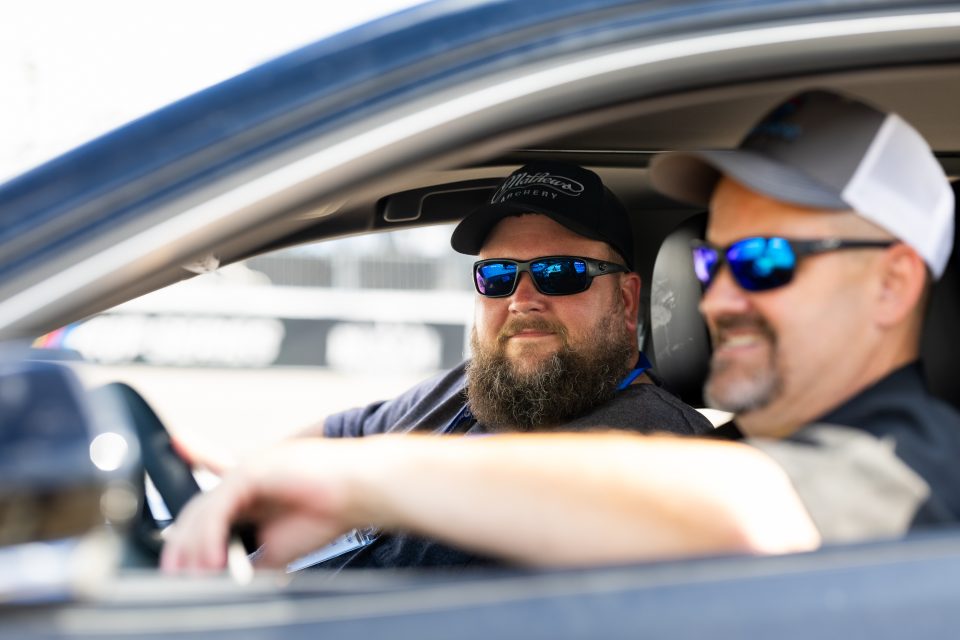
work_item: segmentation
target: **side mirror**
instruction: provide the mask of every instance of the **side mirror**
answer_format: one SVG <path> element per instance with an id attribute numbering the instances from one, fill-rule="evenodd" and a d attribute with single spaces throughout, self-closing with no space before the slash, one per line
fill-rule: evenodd
<path id="1" fill-rule="evenodd" d="M 139 448 L 121 401 L 106 393 L 91 394 L 85 391 L 73 371 L 61 364 L 33 361 L 16 361 L 11 363 L 0 362 L 0 546 L 65 538 L 80 535 L 105 524 L 124 525 L 137 514 L 139 497 L 135 477 L 139 459 Z"/>

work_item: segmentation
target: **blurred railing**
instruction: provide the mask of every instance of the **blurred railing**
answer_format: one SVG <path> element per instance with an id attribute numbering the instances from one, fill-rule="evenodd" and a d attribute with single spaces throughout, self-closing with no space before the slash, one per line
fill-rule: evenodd
<path id="1" fill-rule="evenodd" d="M 321 287 L 352 289 L 431 290 L 443 289 L 467 291 L 472 290 L 470 275 L 471 256 L 456 255 L 439 257 L 425 257 L 409 255 L 354 255 L 344 254 L 321 256 L 299 255 L 288 251 L 249 259 L 245 264 L 248 268 L 265 275 L 274 286 Z"/>
<path id="2" fill-rule="evenodd" d="M 212 367 L 317 366 L 354 371 L 368 366 L 380 371 L 430 371 L 455 365 L 467 351 L 474 295 L 470 270 L 474 257 L 458 254 L 449 249 L 450 228 L 435 227 L 387 234 L 372 234 L 283 250 L 224 267 L 130 301 L 107 312 L 40 338 L 37 347 L 74 349 L 89 361 L 114 364 L 135 363 L 183 367 L 206 366 Z"/>

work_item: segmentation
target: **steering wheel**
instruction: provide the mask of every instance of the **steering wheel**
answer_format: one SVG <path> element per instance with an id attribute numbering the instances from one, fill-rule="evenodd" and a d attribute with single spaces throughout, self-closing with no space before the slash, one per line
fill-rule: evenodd
<path id="1" fill-rule="evenodd" d="M 200 491 L 188 462 L 179 455 L 173 446 L 169 433 L 157 415 L 143 397 L 129 385 L 122 383 L 110 383 L 102 388 L 121 398 L 130 412 L 140 447 L 142 467 L 156 488 L 171 515 L 175 519 L 187 502 Z M 145 482 L 140 477 L 140 512 L 132 530 L 132 541 L 138 552 L 145 554 L 155 564 L 162 546 L 161 527 L 151 511 L 146 499 Z"/>
<path id="2" fill-rule="evenodd" d="M 129 409 L 139 443 L 143 470 L 153 483 L 174 521 L 189 500 L 201 490 L 192 472 L 191 466 L 174 448 L 169 433 L 157 415 L 143 397 L 129 385 L 122 383 L 110 383 L 102 388 L 120 397 Z M 156 564 L 163 544 L 160 524 L 150 510 L 146 497 L 145 481 L 140 477 L 140 511 L 132 531 L 133 551 L 138 557 L 129 558 L 129 564 Z M 251 523 L 234 526 L 233 533 L 238 536 L 249 554 L 258 548 L 256 529 Z"/>

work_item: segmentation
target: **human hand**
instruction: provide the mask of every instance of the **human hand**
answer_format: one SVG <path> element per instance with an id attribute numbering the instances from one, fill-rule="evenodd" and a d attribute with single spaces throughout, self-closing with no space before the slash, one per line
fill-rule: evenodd
<path id="1" fill-rule="evenodd" d="M 258 566 L 281 568 L 293 560 L 330 542 L 341 534 L 358 526 L 366 526 L 372 516 L 361 508 L 363 492 L 356 490 L 359 475 L 372 461 L 361 459 L 363 442 L 304 440 L 287 441 L 254 458 L 249 459 L 227 474 L 216 488 L 191 500 L 166 534 L 161 561 L 161 569 L 168 573 L 220 571 L 226 566 L 228 544 L 231 530 L 235 525 L 250 523 L 258 529 L 257 542 L 263 546 L 257 562 Z"/>
<path id="2" fill-rule="evenodd" d="M 224 449 L 222 445 L 194 436 L 187 438 L 180 434 L 171 434 L 171 444 L 176 453 L 195 469 L 202 469 L 218 477 L 222 476 L 237 465 L 237 456 L 232 452 Z"/>

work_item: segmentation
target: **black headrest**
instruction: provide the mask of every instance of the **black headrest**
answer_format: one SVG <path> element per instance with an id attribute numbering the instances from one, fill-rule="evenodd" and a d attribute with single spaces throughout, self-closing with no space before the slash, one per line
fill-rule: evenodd
<path id="1" fill-rule="evenodd" d="M 654 265 L 650 294 L 650 341 L 646 350 L 653 360 L 656 373 L 663 379 L 665 386 L 687 403 L 696 407 L 703 407 L 702 388 L 706 378 L 711 351 L 708 333 L 698 309 L 702 288 L 694 275 L 689 242 L 695 238 L 702 238 L 706 227 L 706 213 L 699 213 L 688 219 L 673 230 L 662 243 Z"/>
<path id="2" fill-rule="evenodd" d="M 957 366 L 960 361 L 960 343 L 957 333 L 960 328 L 960 260 L 958 256 L 960 240 L 960 233 L 955 228 L 953 251 L 943 276 L 933 287 L 921 347 L 921 355 L 930 388 L 934 393 L 960 409 L 960 377 Z M 960 203 L 960 182 L 954 182 L 953 188 L 956 199 Z"/>

